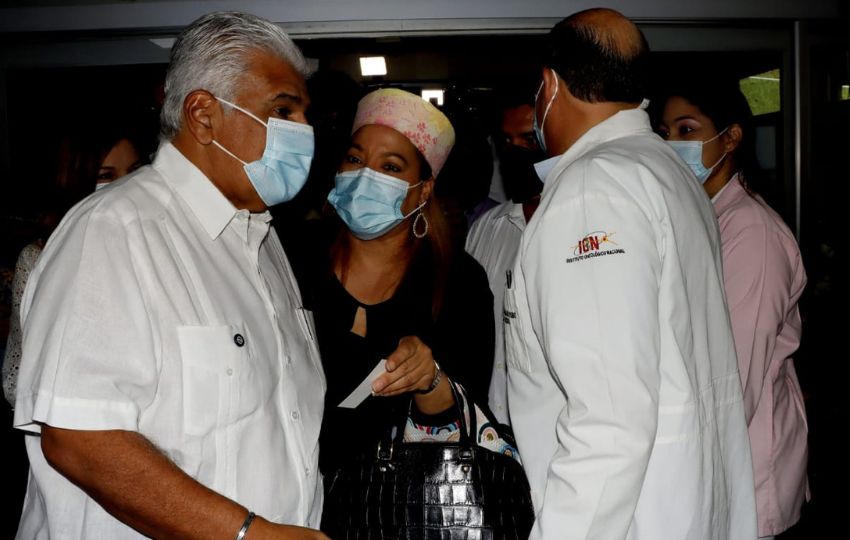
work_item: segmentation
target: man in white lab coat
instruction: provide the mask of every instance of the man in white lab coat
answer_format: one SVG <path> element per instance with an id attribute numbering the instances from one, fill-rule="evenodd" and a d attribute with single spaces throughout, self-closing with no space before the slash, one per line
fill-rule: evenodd
<path id="1" fill-rule="evenodd" d="M 535 116 L 542 145 L 552 157 L 537 167 L 545 181 L 540 206 L 524 232 L 516 264 L 508 281 L 504 307 L 510 415 L 531 486 L 537 517 L 532 539 L 665 540 L 751 540 L 757 536 L 751 463 L 733 340 L 723 292 L 718 231 L 711 205 L 683 162 L 651 131 L 643 100 L 649 47 L 637 27 L 615 11 L 599 9 L 576 13 L 552 29 Z"/>

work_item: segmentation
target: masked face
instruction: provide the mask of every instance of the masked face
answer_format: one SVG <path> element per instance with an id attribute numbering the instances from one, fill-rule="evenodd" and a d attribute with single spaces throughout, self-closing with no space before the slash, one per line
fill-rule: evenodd
<path id="1" fill-rule="evenodd" d="M 704 184 L 711 176 L 713 172 L 722 162 L 729 153 L 723 152 L 721 156 L 714 164 L 709 167 L 704 166 L 704 149 L 705 145 L 719 138 L 726 130 L 725 129 L 713 137 L 705 141 L 666 141 L 673 149 L 686 163 L 700 182 Z"/>
<path id="2" fill-rule="evenodd" d="M 700 182 L 705 184 L 728 156 L 722 135 L 728 131 L 728 127 L 717 132 L 718 126 L 696 106 L 680 96 L 672 96 L 665 104 L 658 132 L 665 139 L 688 166 Z"/>
<path id="3" fill-rule="evenodd" d="M 522 203 L 527 202 L 541 193 L 543 184 L 538 176 L 534 166 L 537 162 L 542 161 L 546 156 L 542 150 L 513 145 L 507 145 L 500 154 L 500 170 L 503 181 L 506 196 L 515 203 Z"/>
<path id="4" fill-rule="evenodd" d="M 433 185 L 433 180 L 423 181 L 420 162 L 416 149 L 405 136 L 391 128 L 379 125 L 364 125 L 353 135 L 350 147 L 335 179 L 335 186 L 328 196 L 328 200 L 353 235 L 362 240 L 369 240 L 384 236 L 426 205 Z"/>
<path id="5" fill-rule="evenodd" d="M 421 185 L 421 182 L 411 185 L 404 181 L 366 167 L 338 173 L 335 179 L 335 186 L 328 195 L 328 200 L 353 235 L 362 240 L 371 240 L 384 235 L 425 205 L 425 201 L 407 214 L 402 214 L 402 206 L 408 191 Z"/>
<path id="6" fill-rule="evenodd" d="M 314 151 L 314 139 L 312 126 L 270 117 L 268 122 L 264 122 L 247 110 L 221 98 L 216 98 L 222 103 L 244 114 L 266 127 L 266 142 L 263 154 L 259 160 L 248 163 L 244 161 L 213 139 L 213 144 L 235 159 L 241 162 L 247 175 L 258 195 L 268 207 L 290 200 L 300 191 L 307 179 Z"/>
<path id="7" fill-rule="evenodd" d="M 521 146 L 530 149 L 538 149 L 539 147 L 533 127 L 535 110 L 532 104 L 522 104 L 518 106 L 507 108 L 502 111 L 502 118 L 500 128 L 500 134 L 499 147 L 500 149 L 510 146 Z"/>

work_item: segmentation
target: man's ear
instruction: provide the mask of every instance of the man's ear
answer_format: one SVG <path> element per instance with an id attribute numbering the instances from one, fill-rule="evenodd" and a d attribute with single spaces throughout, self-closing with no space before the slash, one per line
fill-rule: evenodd
<path id="1" fill-rule="evenodd" d="M 556 92 L 556 88 L 560 88 L 560 85 L 557 80 L 557 75 L 553 69 L 544 66 L 543 70 L 543 86 L 538 99 L 538 103 L 542 103 L 543 110 L 545 108 Z"/>
<path id="2" fill-rule="evenodd" d="M 183 104 L 183 117 L 184 127 L 199 144 L 206 145 L 210 144 L 214 138 L 213 127 L 217 120 L 221 119 L 222 111 L 219 102 L 208 92 L 204 90 L 195 90 L 187 95 Z"/>
<path id="3" fill-rule="evenodd" d="M 735 123 L 730 126 L 724 135 L 724 152 L 732 152 L 736 150 L 741 143 L 744 135 L 742 128 L 739 124 Z"/>

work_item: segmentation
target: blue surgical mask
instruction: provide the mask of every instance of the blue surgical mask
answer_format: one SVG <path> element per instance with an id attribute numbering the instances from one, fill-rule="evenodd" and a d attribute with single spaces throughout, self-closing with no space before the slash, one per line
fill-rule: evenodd
<path id="1" fill-rule="evenodd" d="M 245 114 L 266 127 L 266 142 L 263 154 L 259 160 L 248 163 L 239 158 L 215 140 L 211 142 L 235 159 L 242 163 L 249 179 L 258 195 L 268 207 L 291 200 L 302 188 L 307 180 L 314 152 L 314 134 L 311 126 L 281 119 L 269 118 L 267 123 L 245 109 L 218 97 L 219 101 Z"/>
<path id="2" fill-rule="evenodd" d="M 338 173 L 335 178 L 335 186 L 328 195 L 328 200 L 351 232 L 360 240 L 369 240 L 382 236 L 425 205 L 425 202 L 406 215 L 402 214 L 401 207 L 409 189 L 419 186 L 422 182 L 412 185 L 400 179 L 364 167 L 359 169 Z"/>
<path id="3" fill-rule="evenodd" d="M 729 153 L 725 152 L 713 166 L 706 168 L 703 164 L 702 157 L 704 145 L 720 137 L 728 128 L 726 128 L 715 136 L 705 141 L 666 141 L 673 149 L 686 163 L 700 182 L 704 184 L 715 170 Z"/>
<path id="4" fill-rule="evenodd" d="M 543 119 L 539 125 L 537 121 L 537 100 L 543 87 L 545 81 L 542 81 L 535 95 L 535 102 L 533 118 L 533 130 L 537 139 L 540 148 L 545 152 L 546 148 L 545 138 L 543 130 L 547 116 L 556 97 L 559 87 L 559 78 L 555 71 L 551 69 L 556 82 L 555 91 L 549 101 L 544 111 Z"/>

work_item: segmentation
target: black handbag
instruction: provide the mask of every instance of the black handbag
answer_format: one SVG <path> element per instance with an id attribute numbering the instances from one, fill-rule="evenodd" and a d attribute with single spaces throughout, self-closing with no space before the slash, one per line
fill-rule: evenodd
<path id="1" fill-rule="evenodd" d="M 463 390 L 452 385 L 460 421 L 460 441 L 455 443 L 422 442 L 410 443 L 402 441 L 406 419 L 370 453 L 358 456 L 336 472 L 325 501 L 321 529 L 334 540 L 376 540 L 380 539 L 423 540 L 526 540 L 535 519 L 528 481 L 521 465 L 511 457 L 478 446 L 469 433 L 477 434 L 477 421 L 474 406 L 469 407 L 468 426 L 461 394 Z"/>

